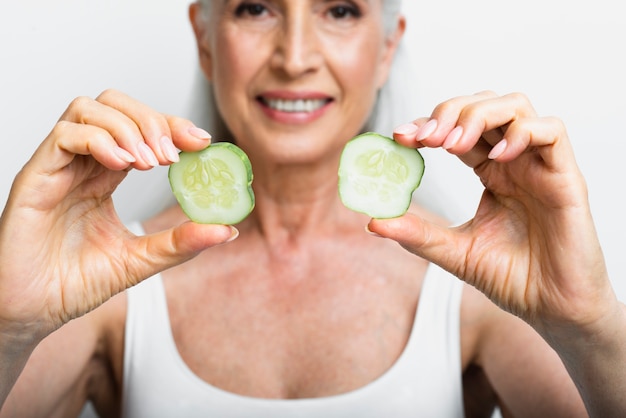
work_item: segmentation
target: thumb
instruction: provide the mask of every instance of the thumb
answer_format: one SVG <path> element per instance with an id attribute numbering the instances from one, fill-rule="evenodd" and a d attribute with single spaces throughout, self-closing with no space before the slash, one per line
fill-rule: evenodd
<path id="1" fill-rule="evenodd" d="M 397 241 L 403 247 L 412 253 L 438 265 L 448 271 L 457 274 L 460 268 L 458 255 L 459 249 L 457 241 L 452 239 L 453 231 L 444 226 L 430 222 L 414 214 L 408 213 L 400 217 L 388 219 L 372 219 L 368 225 L 368 230 L 377 235 Z"/>
<path id="2" fill-rule="evenodd" d="M 130 245 L 129 252 L 134 255 L 130 258 L 128 267 L 127 285 L 131 286 L 159 272 L 182 263 L 194 257 L 202 251 L 210 247 L 229 242 L 237 238 L 239 232 L 235 227 L 227 225 L 198 224 L 191 222 L 186 222 L 176 227 L 146 236 L 137 236 Z"/>

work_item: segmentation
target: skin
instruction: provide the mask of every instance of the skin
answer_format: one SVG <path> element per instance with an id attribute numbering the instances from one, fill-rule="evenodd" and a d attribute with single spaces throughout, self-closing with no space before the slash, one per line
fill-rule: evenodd
<path id="1" fill-rule="evenodd" d="M 269 13 L 236 15 L 238 2 L 214 3 L 211 21 L 204 21 L 196 4 L 190 8 L 202 68 L 215 87 L 217 103 L 237 143 L 249 154 L 255 173 L 256 209 L 238 227 L 190 224 L 177 206 L 144 223 L 147 236 L 135 237 L 116 218 L 110 195 L 129 169 L 143 170 L 175 161 L 175 149 L 198 150 L 208 145 L 208 135 L 186 120 L 158 113 L 118 91 L 106 91 L 95 99 L 76 98 L 16 179 L 0 223 L 0 398 L 5 400 L 0 416 L 74 416 L 89 398 L 103 416 L 119 416 L 127 288 L 162 270 L 174 338 L 182 358 L 200 378 L 220 388 L 244 395 L 272 398 L 321 397 L 353 390 L 372 381 L 391 367 L 407 343 L 426 266 L 433 261 L 466 281 L 461 308 L 461 348 L 467 416 L 488 416 L 497 401 L 506 416 L 587 416 L 622 416 L 624 337 L 624 310 L 611 288 L 588 206 L 585 182 L 578 169 L 561 121 L 538 117 L 523 94 L 499 96 L 490 92 L 454 98 L 437 106 L 431 115 L 398 128 L 393 136 L 409 147 L 443 147 L 472 167 L 487 187 L 474 219 L 452 229 L 443 220 L 415 206 L 405 217 L 374 221 L 345 209 L 337 197 L 337 162 L 344 143 L 359 131 L 373 105 L 376 90 L 383 84 L 405 23 L 401 18 L 394 32 L 383 37 L 379 1 L 355 1 L 364 14 L 340 19 L 328 13 L 333 4 L 314 0 L 269 2 Z M 287 115 L 265 109 L 257 98 L 311 95 L 330 99 L 316 117 Z M 240 262 L 251 256 L 255 263 Z"/>

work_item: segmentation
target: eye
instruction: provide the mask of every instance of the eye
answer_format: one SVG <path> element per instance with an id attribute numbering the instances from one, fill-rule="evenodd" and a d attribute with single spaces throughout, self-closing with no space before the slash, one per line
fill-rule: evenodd
<path id="1" fill-rule="evenodd" d="M 244 3 L 240 5 L 235 9 L 235 15 L 239 17 L 257 17 L 262 16 L 268 12 L 268 9 L 264 5 L 257 3 Z"/>
<path id="2" fill-rule="evenodd" d="M 349 5 L 340 5 L 329 8 L 328 14 L 333 18 L 341 20 L 342 19 L 357 18 L 361 16 L 361 11 L 357 7 Z"/>

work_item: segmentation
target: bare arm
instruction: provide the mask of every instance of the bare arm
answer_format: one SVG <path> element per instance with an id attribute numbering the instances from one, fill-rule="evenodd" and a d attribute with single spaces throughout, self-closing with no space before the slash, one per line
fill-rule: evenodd
<path id="1" fill-rule="evenodd" d="M 510 413 L 503 416 L 524 417 L 544 416 L 569 418 L 580 416 L 616 417 L 623 416 L 621 403 L 625 387 L 619 385 L 623 380 L 624 341 L 614 353 L 604 353 L 603 343 L 597 346 L 584 338 L 569 338 L 569 346 L 555 351 L 536 331 L 516 317 L 511 316 L 506 319 L 501 319 L 492 325 L 484 350 L 480 357 L 480 362 L 503 403 L 502 410 Z M 609 345 L 623 341 L 620 337 L 611 340 Z M 580 350 L 569 359 L 566 357 L 576 350 Z"/>
<path id="2" fill-rule="evenodd" d="M 584 404 L 577 389 L 558 355 L 534 329 L 520 319 L 501 310 L 475 289 L 468 288 L 462 305 L 464 321 L 472 321 L 477 332 L 472 362 L 482 369 L 497 397 L 503 417 L 559 417 L 570 418 L 587 416 Z"/>
<path id="3" fill-rule="evenodd" d="M 93 375 L 98 367 L 99 335 L 88 315 L 69 323 L 43 340 L 34 350 L 21 372 L 13 388 L 0 412 L 0 417 L 65 417 L 78 416 L 88 397 L 89 386 Z"/>
<path id="4" fill-rule="evenodd" d="M 602 417 L 623 417 L 626 412 L 626 408 L 624 396 L 626 388 L 626 309 L 623 304 L 619 304 L 613 313 L 588 326 L 570 330 L 560 329 L 551 332 L 548 338 L 558 352 L 584 399 L 591 416 Z"/>
<path id="5" fill-rule="evenodd" d="M 526 321 L 559 355 L 581 393 L 590 415 L 601 417 L 626 416 L 626 397 L 620 394 L 626 382 L 626 318 L 609 280 L 602 252 L 591 214 L 585 181 L 577 165 L 565 127 L 559 119 L 539 117 L 524 95 L 517 94 L 498 96 L 489 91 L 475 95 L 452 99 L 437 106 L 430 118 L 420 119 L 395 134 L 395 139 L 409 146 L 443 147 L 473 168 L 486 187 L 474 218 L 456 228 L 442 228 L 411 215 L 389 220 L 373 220 L 368 228 L 382 236 L 395 239 L 410 251 L 436 263 L 481 291 L 498 306 Z M 533 373 L 542 374 L 539 367 Z"/>
<path id="6" fill-rule="evenodd" d="M 208 146 L 209 139 L 189 121 L 161 114 L 116 91 L 106 91 L 96 99 L 79 98 L 70 105 L 54 128 L 16 178 L 0 222 L 0 406 L 4 401 L 33 351 L 43 339 L 66 323 L 90 312 L 115 295 L 157 272 L 192 258 L 200 251 L 231 238 L 234 230 L 226 226 L 186 223 L 159 233 L 138 237 L 129 232 L 116 215 L 111 195 L 130 168 L 145 170 L 159 164 L 168 165 L 177 157 L 176 149 L 197 150 Z"/>

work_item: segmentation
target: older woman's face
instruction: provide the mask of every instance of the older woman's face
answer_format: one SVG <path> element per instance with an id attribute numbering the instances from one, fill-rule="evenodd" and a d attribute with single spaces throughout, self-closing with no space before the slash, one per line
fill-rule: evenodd
<path id="1" fill-rule="evenodd" d="M 401 24 L 395 33 L 384 34 L 382 18 L 382 0 L 355 0 L 347 1 L 325 0 L 226 0 L 213 2 L 210 19 L 203 23 L 193 16 L 201 11 L 191 11 L 199 44 L 202 67 L 213 85 L 219 110 L 238 143 L 252 153 L 261 153 L 286 163 L 290 163 L 324 157 L 326 153 L 335 152 L 363 126 L 375 101 L 377 91 L 385 81 L 395 48 L 403 29 Z"/>

